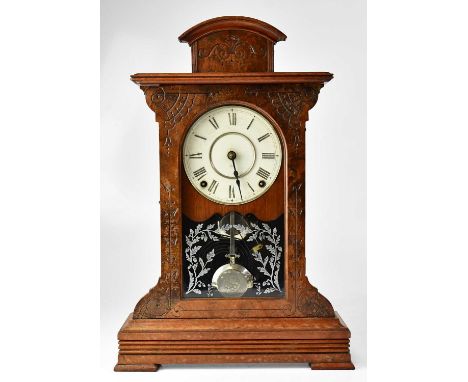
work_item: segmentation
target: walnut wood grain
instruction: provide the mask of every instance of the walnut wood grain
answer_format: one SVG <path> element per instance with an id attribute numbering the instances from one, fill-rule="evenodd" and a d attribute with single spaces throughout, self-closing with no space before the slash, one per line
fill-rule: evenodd
<path id="1" fill-rule="evenodd" d="M 161 277 L 156 287 L 140 300 L 135 309 L 134 318 L 155 318 L 162 317 L 185 318 L 276 317 L 333 317 L 333 306 L 308 282 L 305 272 L 305 249 L 304 245 L 305 199 L 305 125 L 309 109 L 315 105 L 322 83 L 309 86 L 293 83 L 289 84 L 233 85 L 188 85 L 142 86 L 148 105 L 155 113 L 159 124 L 160 156 L 162 240 L 162 266 Z M 209 109 L 227 103 L 239 104 L 254 108 L 270 120 L 277 129 L 284 146 L 284 170 L 277 186 L 262 197 L 235 209 L 242 211 L 247 208 L 257 213 L 259 218 L 267 218 L 281 211 L 285 213 L 286 250 L 284 256 L 286 266 L 285 288 L 287 298 L 277 299 L 181 299 L 181 252 L 181 244 L 184 239 L 181 234 L 181 214 L 186 213 L 192 218 L 203 216 L 210 217 L 220 209 L 218 204 L 211 202 L 202 202 L 199 195 L 184 178 L 181 151 L 185 133 L 196 119 Z M 200 201 L 203 205 L 204 212 L 193 206 L 192 200 Z M 265 201 L 272 202 L 272 194 L 278 200 L 270 207 Z"/>
<path id="2" fill-rule="evenodd" d="M 282 32 L 273 26 L 267 23 L 257 19 L 241 16 L 223 16 L 203 21 L 190 28 L 179 36 L 179 41 L 188 43 L 190 45 L 201 38 L 213 33 L 221 31 L 233 31 L 242 30 L 257 34 L 275 43 L 279 41 L 285 41 L 287 36 Z"/>
<path id="3" fill-rule="evenodd" d="M 143 370 L 145 364 L 148 370 L 158 364 L 235 363 L 288 362 L 309 363 L 313 369 L 354 369 L 349 352 L 350 332 L 337 313 L 333 317 L 320 319 L 314 318 L 238 319 L 228 320 L 220 319 L 136 320 L 130 315 L 119 332 L 119 352 L 118 363 L 115 370 L 120 371 L 136 366 Z"/>
<path id="4" fill-rule="evenodd" d="M 158 364 L 130 364 L 126 363 L 128 364 L 118 364 L 114 367 L 114 371 L 123 372 L 156 372 L 159 368 L 162 365 Z"/>
<path id="5" fill-rule="evenodd" d="M 328 72 L 273 73 L 273 46 L 287 37 L 272 26 L 254 19 L 238 17 L 224 17 L 206 21 L 188 30 L 179 39 L 191 44 L 193 73 L 140 73 L 131 76 L 132 81 L 140 86 L 159 126 L 159 141 L 161 204 L 161 276 L 157 283 L 137 304 L 132 314 L 119 332 L 120 351 L 116 371 L 154 371 L 164 363 L 295 362 L 307 362 L 315 369 L 352 369 L 349 347 L 350 332 L 334 311 L 330 302 L 309 283 L 305 273 L 305 126 L 309 112 L 316 104 L 320 90 L 334 76 Z M 253 213 L 262 220 L 273 220 L 281 214 L 285 217 L 284 245 L 285 277 L 285 298 L 234 298 L 182 299 L 182 214 L 199 221 L 218 213 L 222 215 L 231 210 L 243 213 Z M 184 172 L 181 153 L 184 136 L 196 119 L 211 108 L 228 104 L 242 105 L 253 108 L 270 121 L 277 131 L 283 145 L 283 161 L 280 173 L 275 183 L 262 197 L 240 206 L 221 206 L 202 197 L 191 185 Z M 247 43 L 249 53 L 241 52 Z"/>
<path id="6" fill-rule="evenodd" d="M 252 18 L 235 16 L 226 16 L 208 20 L 196 25 L 185 32 L 179 37 L 179 41 L 186 42 L 191 46 L 192 60 L 192 72 L 272 72 L 274 68 L 274 45 L 279 41 L 286 40 L 286 35 L 274 27 L 264 22 Z"/>
<path id="7" fill-rule="evenodd" d="M 276 219 L 285 212 L 284 204 L 285 206 L 284 177 L 285 175 L 283 165 L 275 182 L 267 192 L 255 203 L 249 203 L 238 205 L 225 205 L 213 202 L 202 195 L 192 186 L 185 172 L 182 175 L 182 183 L 181 187 L 182 193 L 186 196 L 181 200 L 182 210 L 186 216 L 195 221 L 203 221 L 209 219 L 212 215 L 216 213 L 223 216 L 229 212 L 234 211 L 244 215 L 251 213 L 255 215 L 258 219 L 265 221 L 270 221 Z"/>
<path id="8" fill-rule="evenodd" d="M 247 31 L 237 30 L 239 31 L 221 31 L 210 34 L 204 38 L 200 39 L 192 45 L 192 53 L 193 63 L 192 68 L 193 72 L 264 72 L 273 71 L 273 53 L 272 42 L 263 37 Z"/>
<path id="9" fill-rule="evenodd" d="M 333 74 L 326 72 L 286 72 L 262 73 L 259 72 L 255 73 L 138 73 L 131 76 L 131 80 L 137 84 L 143 86 L 175 85 L 208 84 L 214 85 L 219 84 L 293 84 L 316 85 L 321 85 L 333 79 Z"/>

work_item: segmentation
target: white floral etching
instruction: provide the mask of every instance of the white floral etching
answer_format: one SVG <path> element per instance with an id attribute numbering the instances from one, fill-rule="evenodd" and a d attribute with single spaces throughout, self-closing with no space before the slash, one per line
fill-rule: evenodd
<path id="1" fill-rule="evenodd" d="M 255 260 L 262 265 L 257 267 L 257 269 L 268 278 L 262 282 L 254 283 L 257 295 L 264 293 L 265 295 L 276 291 L 281 292 L 281 288 L 279 284 L 279 273 L 281 264 L 280 260 L 282 255 L 283 250 L 280 244 L 281 238 L 277 231 L 276 227 L 272 230 L 266 223 L 262 223 L 261 227 L 255 223 L 251 223 L 251 228 L 245 233 L 247 237 L 247 242 L 257 241 L 262 242 L 266 241 L 269 242 L 265 246 L 269 254 L 264 257 L 262 255 L 259 251 L 253 251 L 252 254 Z"/>
<path id="2" fill-rule="evenodd" d="M 198 251 L 202 248 L 201 242 L 216 241 L 220 240 L 219 235 L 224 236 L 233 226 L 236 230 L 238 236 L 248 242 L 267 243 L 264 247 L 268 253 L 263 257 L 261 251 L 252 251 L 252 255 L 255 261 L 261 264 L 257 268 L 260 273 L 263 277 L 257 277 L 254 283 L 254 287 L 257 295 L 265 294 L 269 294 L 273 292 L 281 292 L 281 288 L 279 282 L 279 274 L 281 266 L 281 260 L 283 249 L 280 244 L 281 239 L 276 227 L 271 229 L 269 225 L 265 223 L 258 224 L 250 222 L 250 226 L 240 225 L 234 225 L 232 226 L 228 224 L 218 228 L 215 224 L 210 224 L 205 228 L 203 228 L 203 223 L 198 224 L 195 230 L 190 229 L 189 234 L 185 236 L 187 246 L 185 249 L 185 256 L 188 262 L 188 267 L 189 283 L 186 294 L 191 293 L 201 295 L 203 290 L 206 289 L 208 298 L 213 296 L 213 288 L 211 284 L 206 284 L 203 280 L 203 276 L 207 275 L 211 270 L 210 265 L 216 254 L 213 248 L 205 256 L 197 256 Z"/>
<path id="3" fill-rule="evenodd" d="M 215 256 L 214 249 L 207 253 L 205 260 L 201 257 L 195 256 L 202 246 L 196 244 L 202 241 L 207 242 L 209 239 L 213 241 L 219 241 L 219 240 L 214 229 L 215 224 L 209 224 L 204 230 L 202 222 L 196 226 L 195 230 L 190 229 L 189 235 L 185 237 L 187 246 L 185 250 L 185 254 L 186 258 L 189 263 L 188 267 L 189 279 L 189 285 L 185 294 L 193 293 L 198 294 L 202 293 L 200 288 L 204 288 L 208 286 L 200 279 L 211 270 L 208 266 L 212 261 Z"/>

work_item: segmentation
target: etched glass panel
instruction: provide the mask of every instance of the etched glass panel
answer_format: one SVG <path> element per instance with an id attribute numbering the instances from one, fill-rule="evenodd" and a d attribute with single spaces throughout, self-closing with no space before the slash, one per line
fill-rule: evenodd
<path id="1" fill-rule="evenodd" d="M 283 254 L 284 244 L 284 216 L 282 215 L 273 221 L 261 221 L 251 214 L 243 215 L 235 212 L 231 212 L 222 217 L 217 214 L 203 222 L 195 222 L 183 215 L 183 297 L 188 298 L 236 298 L 269 297 L 276 298 L 284 296 L 284 258 Z"/>

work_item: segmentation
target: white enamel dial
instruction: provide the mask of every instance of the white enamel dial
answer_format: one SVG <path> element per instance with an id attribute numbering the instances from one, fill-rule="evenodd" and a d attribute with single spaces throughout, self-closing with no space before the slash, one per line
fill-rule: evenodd
<path id="1" fill-rule="evenodd" d="M 197 191 L 207 198 L 215 202 L 223 204 L 241 204 L 249 202 L 264 194 L 274 182 L 279 172 L 282 161 L 282 147 L 278 136 L 274 128 L 268 120 L 258 112 L 244 106 L 230 105 L 213 109 L 201 116 L 190 128 L 186 136 L 183 146 L 183 162 L 186 173 L 190 181 Z"/>

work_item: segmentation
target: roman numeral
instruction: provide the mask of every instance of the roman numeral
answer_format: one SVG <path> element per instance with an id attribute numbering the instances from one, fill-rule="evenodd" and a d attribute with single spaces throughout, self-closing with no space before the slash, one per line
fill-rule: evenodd
<path id="1" fill-rule="evenodd" d="M 208 188 L 208 191 L 213 193 L 213 194 L 215 193 L 217 189 L 219 184 L 218 181 L 214 180 L 213 180 Z"/>
<path id="2" fill-rule="evenodd" d="M 214 128 L 217 129 L 219 128 L 219 126 L 215 118 L 213 117 L 209 119 L 209 121 Z"/>
<path id="3" fill-rule="evenodd" d="M 254 121 L 255 117 L 253 118 L 252 119 L 247 127 L 247 131 L 249 129 Z"/>
<path id="4" fill-rule="evenodd" d="M 275 159 L 275 153 L 262 153 L 262 159 Z"/>
<path id="5" fill-rule="evenodd" d="M 202 159 L 202 153 L 197 153 L 193 154 L 190 154 L 189 157 L 191 159 Z"/>
<path id="6" fill-rule="evenodd" d="M 233 113 L 229 113 L 229 124 L 232 125 L 236 125 L 236 113 L 232 112 Z"/>
<path id="7" fill-rule="evenodd" d="M 199 138 L 203 140 L 206 140 L 206 138 L 198 135 L 196 134 L 194 134 L 194 136 Z"/>
<path id="8" fill-rule="evenodd" d="M 230 185 L 229 186 L 229 198 L 234 199 L 235 197 L 235 190 L 234 186 Z"/>
<path id="9" fill-rule="evenodd" d="M 194 176 L 197 177 L 198 180 L 202 179 L 206 174 L 206 169 L 203 167 L 201 167 L 201 168 L 193 172 Z"/>
<path id="10" fill-rule="evenodd" d="M 251 183 L 247 183 L 249 187 L 252 191 L 253 192 L 255 192 L 253 188 L 250 184 Z"/>
<path id="11" fill-rule="evenodd" d="M 259 143 L 260 142 L 266 139 L 270 136 L 270 133 L 266 133 L 266 134 L 258 138 Z"/>
<path id="12" fill-rule="evenodd" d="M 260 167 L 257 172 L 256 174 L 265 180 L 270 176 L 270 173 L 266 170 Z"/>

